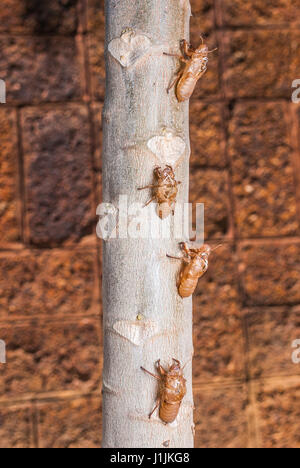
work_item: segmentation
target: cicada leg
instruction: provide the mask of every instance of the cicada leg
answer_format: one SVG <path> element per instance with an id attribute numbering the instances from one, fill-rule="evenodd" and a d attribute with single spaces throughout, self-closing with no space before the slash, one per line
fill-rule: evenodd
<path id="1" fill-rule="evenodd" d="M 156 403 L 156 405 L 152 411 L 149 415 L 149 418 L 150 420 L 156 410 L 159 406 L 160 404 L 160 400 L 158 399 Z"/>
<path id="2" fill-rule="evenodd" d="M 184 38 L 180 43 L 181 50 L 184 56 L 191 57 L 195 50 Z"/>
<path id="3" fill-rule="evenodd" d="M 157 380 L 161 380 L 160 377 L 154 374 L 147 370 L 143 367 L 141 367 L 142 370 L 148 374 L 153 377 Z"/>
<path id="4" fill-rule="evenodd" d="M 143 206 L 146 207 L 152 203 L 154 200 L 155 202 L 156 197 L 153 197 Z"/>
<path id="5" fill-rule="evenodd" d="M 157 188 L 160 186 L 156 185 L 150 185 L 143 187 L 136 189 L 140 191 L 143 190 L 153 188 Z"/>
<path id="6" fill-rule="evenodd" d="M 168 87 L 167 90 L 168 95 L 170 91 L 173 87 L 174 87 L 176 83 L 182 76 L 182 72 L 178 72 L 180 73 L 176 74 L 175 78 Z"/>

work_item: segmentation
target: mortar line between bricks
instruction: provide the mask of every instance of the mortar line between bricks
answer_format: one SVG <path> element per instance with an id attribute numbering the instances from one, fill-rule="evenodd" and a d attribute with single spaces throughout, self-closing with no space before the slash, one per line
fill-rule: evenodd
<path id="1" fill-rule="evenodd" d="M 282 310 L 282 308 L 289 307 L 291 306 L 289 304 L 269 305 L 257 304 L 259 305 L 250 305 L 246 307 L 245 308 L 244 312 L 247 317 L 251 316 L 252 314 L 257 313 L 257 308 L 264 312 L 271 310 L 275 313 Z M 297 303 L 293 304 L 293 307 L 297 307 L 300 306 L 300 303 Z"/>
<path id="2" fill-rule="evenodd" d="M 0 318 L 0 326 L 11 325 L 12 322 L 17 326 L 22 326 L 28 324 L 33 322 L 31 321 L 46 321 L 51 323 L 55 323 L 58 321 L 64 323 L 76 323 L 80 320 L 98 320 L 100 317 L 100 322 L 102 319 L 102 314 L 98 311 L 97 313 L 84 315 L 82 314 L 75 315 L 59 314 L 54 314 L 49 317 L 49 315 L 43 314 L 29 316 L 27 315 L 15 315 L 11 317 L 6 317 Z M 256 312 L 257 308 L 264 310 L 268 310 L 272 309 L 276 313 L 277 309 L 279 312 L 282 308 L 291 307 L 299 307 L 300 305 L 299 303 L 284 303 L 282 304 L 264 304 L 246 305 L 243 307 L 247 309 L 247 314 L 243 315 L 247 317 Z M 97 305 L 101 305 L 100 301 Z M 197 325 L 194 326 L 197 328 Z"/>
<path id="3" fill-rule="evenodd" d="M 102 392 L 102 384 L 99 390 L 86 392 L 72 391 L 57 391 L 41 393 L 28 393 L 15 397 L 10 395 L 5 398 L 0 398 L 0 407 L 10 407 L 18 405 L 31 404 L 35 403 L 37 404 L 75 400 L 85 398 L 101 398 Z M 299 375 L 298 373 L 294 375 L 285 375 L 253 378 L 250 382 L 254 385 L 262 384 L 266 385 L 271 384 L 288 387 L 299 385 Z M 194 392 L 203 391 L 210 391 L 219 389 L 223 390 L 227 388 L 237 388 L 245 385 L 245 380 L 224 379 L 217 382 L 213 382 L 200 384 L 195 384 L 193 387 Z M 256 390 L 254 386 L 254 392 L 256 395 Z"/>
<path id="4" fill-rule="evenodd" d="M 31 411 L 32 409 L 32 424 L 33 440 L 34 448 L 39 448 L 38 426 L 38 412 L 37 407 L 35 402 L 32 402 Z"/>
<path id="5" fill-rule="evenodd" d="M 248 405 L 249 405 L 247 413 L 248 425 L 248 438 L 249 448 L 258 448 L 257 418 L 255 400 L 252 389 L 251 374 L 250 368 L 251 368 L 249 351 L 250 353 L 250 344 L 249 331 L 247 323 L 247 315 L 242 315 L 242 322 L 244 343 L 245 365 L 246 381 L 248 400 Z"/>
<path id="6" fill-rule="evenodd" d="M 16 321 L 19 322 L 19 325 L 24 324 L 28 324 L 28 322 L 37 321 L 47 321 L 54 322 L 58 321 L 64 323 L 71 323 L 86 319 L 89 320 L 94 320 L 99 318 L 99 310 L 97 313 L 91 314 L 75 314 L 71 315 L 63 314 L 51 314 L 51 318 L 49 315 L 43 314 L 34 315 L 30 316 L 26 315 L 15 315 L 11 317 L 0 318 L 0 326 L 7 324 L 15 323 L 17 326 Z"/>
<path id="7" fill-rule="evenodd" d="M 223 26 L 223 13 L 221 3 L 219 3 L 223 0 L 213 0 L 214 14 L 214 30 L 216 31 L 222 28 Z"/>
<path id="8" fill-rule="evenodd" d="M 300 141 L 299 126 L 297 108 L 294 104 L 290 104 L 286 110 L 287 124 L 290 129 L 290 135 L 292 151 L 291 152 L 291 159 L 292 167 L 294 168 L 293 175 L 297 208 L 298 223 L 300 224 L 300 156 Z M 298 229 L 299 231 L 299 224 Z"/>
<path id="9" fill-rule="evenodd" d="M 93 185 L 94 213 L 96 217 L 96 208 L 100 202 L 100 198 L 98 198 L 98 192 L 96 172 L 97 165 L 96 160 L 96 133 L 95 118 L 94 113 L 92 107 L 93 103 L 92 94 L 92 86 L 90 58 L 89 52 L 89 48 L 87 43 L 88 39 L 88 36 L 83 39 L 85 60 L 85 69 L 87 89 L 87 93 L 89 97 L 88 109 L 89 117 L 90 130 L 91 146 L 92 157 L 93 175 Z M 96 241 L 96 276 L 97 274 L 96 282 L 99 312 L 98 316 L 99 320 L 99 324 L 102 330 L 102 325 L 101 302 L 102 298 L 101 289 L 101 265 L 100 261 L 101 251 L 101 246 L 97 239 Z M 83 0 L 86 14 L 86 22 L 87 20 L 87 0 Z M 86 24 L 86 30 L 87 28 L 87 22 Z"/>
<path id="10" fill-rule="evenodd" d="M 88 0 L 80 0 L 80 3 L 82 7 L 83 11 L 83 17 L 82 21 L 83 27 L 83 31 L 84 33 L 88 33 Z"/>
<path id="11" fill-rule="evenodd" d="M 76 38 L 76 36 L 85 36 L 89 33 L 92 33 L 88 31 L 76 31 L 68 33 L 59 33 L 55 32 L 51 33 L 49 32 L 41 33 L 33 32 L 35 33 L 29 32 L 19 32 L 10 30 L 6 33 L 4 32 L 0 32 L 0 40 L 3 39 L 7 39 L 20 38 L 29 39 L 27 38 L 34 39 L 65 39 Z"/>
<path id="12" fill-rule="evenodd" d="M 20 110 L 16 109 L 17 119 L 17 128 L 18 150 L 18 189 L 19 195 L 20 217 L 21 241 L 25 246 L 25 212 L 26 208 L 25 197 L 25 177 L 24 160 L 23 137 L 22 130 L 21 117 Z"/>
<path id="13" fill-rule="evenodd" d="M 92 93 L 91 76 L 89 58 L 88 47 L 86 42 L 86 38 L 83 38 L 84 69 L 85 81 L 86 89 L 86 93 L 88 97 L 88 102 L 86 103 L 88 114 L 89 127 L 90 149 L 90 154 L 92 170 L 93 204 L 93 216 L 96 221 L 96 212 L 99 200 L 97 198 L 97 184 L 96 169 L 97 165 L 95 159 L 96 148 L 95 133 L 95 129 L 94 116 L 91 102 L 92 100 Z M 94 225 L 93 231 L 93 235 L 95 239 L 95 245 L 98 254 L 98 246 L 96 234 L 96 228 Z"/>
<path id="14" fill-rule="evenodd" d="M 21 395 L 17 397 L 8 396 L 7 398 L 0 398 L 0 407 L 9 407 L 19 405 L 23 405 L 27 403 L 27 405 L 31 405 L 31 408 L 34 404 L 37 405 L 43 403 L 48 403 L 75 400 L 85 398 L 101 398 L 101 392 L 96 391 L 92 392 L 61 391 L 56 392 L 50 392 L 42 394 L 42 393 L 27 394 Z"/>
<path id="15" fill-rule="evenodd" d="M 77 33 L 80 34 L 86 35 L 88 32 L 88 13 L 87 0 L 79 0 L 77 4 L 77 15 L 79 19 L 78 22 L 78 26 Z"/>
<path id="16" fill-rule="evenodd" d="M 250 380 L 247 385 L 248 389 L 248 394 L 250 409 L 248 416 L 249 436 L 250 448 L 262 448 L 262 444 L 260 434 L 260 421 L 255 389 L 252 380 Z"/>
<path id="17" fill-rule="evenodd" d="M 82 99 L 61 100 L 53 101 L 33 101 L 32 103 L 20 102 L 16 101 L 16 102 L 7 105 L 11 107 L 16 107 L 22 110 L 31 109 L 38 109 L 42 108 L 45 110 L 49 109 L 50 110 L 55 109 L 60 106 L 69 107 L 86 106 L 88 97 L 90 96 L 86 96 Z M 100 99 L 99 103 L 103 103 Z"/>
<path id="18" fill-rule="evenodd" d="M 216 30 L 223 32 L 240 32 L 238 31 L 247 32 L 271 32 L 275 31 L 286 32 L 295 32 L 299 33 L 300 27 L 292 26 L 288 23 L 277 24 L 260 25 L 256 24 L 250 25 L 229 25 L 217 26 Z"/>
<path id="19" fill-rule="evenodd" d="M 266 97 L 256 96 L 242 96 L 222 97 L 217 95 L 210 97 L 200 97 L 195 100 L 191 99 L 191 105 L 194 102 L 205 104 L 229 104 L 233 101 L 237 103 L 254 104 L 288 103 L 291 102 L 290 96 L 285 97 L 275 96 Z M 13 102 L 9 102 L 5 105 L 7 109 L 13 109 L 17 108 L 22 110 L 28 108 L 28 109 L 37 108 L 35 109 L 44 108 L 54 109 L 58 106 L 72 106 L 81 105 L 85 106 L 87 104 L 87 100 L 83 99 L 74 99 L 70 100 L 44 101 L 36 101 L 32 103 L 21 102 L 17 101 Z M 104 101 L 100 99 L 92 99 L 89 95 L 85 97 L 93 104 L 104 104 Z M 297 103 L 293 105 L 297 108 Z"/>
<path id="20" fill-rule="evenodd" d="M 232 25 L 228 24 L 220 25 L 216 25 L 215 30 L 219 32 L 240 32 L 238 31 L 247 32 L 271 32 L 275 31 L 290 32 L 295 32 L 299 33 L 300 29 L 300 26 L 293 26 L 289 23 L 283 23 L 281 24 L 275 24 L 261 25 L 257 24 L 249 25 L 242 24 L 238 25 Z M 85 36 L 89 34 L 96 35 L 96 33 L 86 28 L 85 30 L 73 31 L 69 33 L 45 32 L 47 33 L 27 32 L 20 32 L 11 30 L 6 32 L 0 32 L 0 39 L 9 38 L 24 38 L 45 39 L 50 38 L 61 39 L 74 38 L 79 35 Z M 209 28 L 209 33 L 212 29 Z"/>
<path id="21" fill-rule="evenodd" d="M 268 376 L 254 377 L 250 380 L 253 385 L 262 384 L 274 384 L 278 385 L 281 384 L 289 386 L 299 385 L 299 373 L 295 373 L 295 375 L 291 374 L 284 374 L 273 376 Z M 207 389 L 208 390 L 222 388 L 234 388 L 242 386 L 246 384 L 244 380 L 232 379 L 223 379 L 217 382 L 206 382 L 202 384 L 196 384 L 192 387 L 195 391 Z M 284 377 L 284 383 L 283 379 Z"/>
<path id="22" fill-rule="evenodd" d="M 7 253 L 22 253 L 26 254 L 37 253 L 48 253 L 57 251 L 61 253 L 66 252 L 75 252 L 73 251 L 80 252 L 91 251 L 96 250 L 96 242 L 93 242 L 93 244 L 85 245 L 76 244 L 72 245 L 51 247 L 43 247 L 39 248 L 32 246 L 27 247 L 23 244 L 15 248 L 16 247 L 8 248 L 0 248 L 0 257 L 2 252 L 4 254 Z"/>
<path id="23" fill-rule="evenodd" d="M 257 308 L 267 307 L 272 308 L 280 307 L 282 308 L 286 307 L 292 308 L 297 307 L 299 306 L 299 302 L 293 302 L 275 303 L 271 303 L 271 302 L 267 304 L 259 303 L 251 303 L 249 300 L 242 304 L 244 309 Z"/>
<path id="24" fill-rule="evenodd" d="M 222 378 L 218 380 L 208 379 L 205 383 L 197 382 L 197 381 L 194 377 L 193 380 L 193 390 L 198 391 L 199 391 L 203 389 L 212 389 L 216 388 L 216 389 L 220 387 L 225 388 L 239 387 L 245 385 L 245 379 L 243 378 Z"/>
<path id="25" fill-rule="evenodd" d="M 251 243 L 254 245 L 262 245 L 266 243 L 266 241 L 272 241 L 278 244 L 296 243 L 300 242 L 300 237 L 298 236 L 293 236 L 289 237 L 287 236 L 283 237 L 279 237 L 275 236 L 273 237 L 269 236 L 271 237 L 265 237 L 237 238 L 236 240 L 239 244 L 239 246 L 248 245 L 246 244 Z"/>
<path id="26" fill-rule="evenodd" d="M 6 245 L 0 246 L 0 256 L 6 254 L 34 253 L 49 253 L 57 251 L 61 252 L 79 251 L 97 250 L 98 238 L 93 236 L 93 238 L 89 244 L 83 244 L 65 245 L 49 247 L 36 247 L 32 245 L 18 244 Z M 251 243 L 254 245 L 260 245 L 265 244 L 270 241 L 276 242 L 277 244 L 298 243 L 300 242 L 300 236 L 286 236 L 280 237 L 276 236 L 260 237 L 237 237 L 234 239 L 225 236 L 223 237 L 208 237 L 207 240 L 212 243 L 217 243 L 221 241 L 226 244 L 232 245 L 235 242 L 241 246 Z M 209 167 L 204 169 L 210 170 Z M 220 169 L 220 171 L 224 171 L 224 169 Z"/>

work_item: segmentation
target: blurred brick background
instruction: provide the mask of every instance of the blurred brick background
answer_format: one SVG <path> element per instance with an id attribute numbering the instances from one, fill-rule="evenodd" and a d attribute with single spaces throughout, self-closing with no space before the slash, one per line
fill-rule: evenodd
<path id="1" fill-rule="evenodd" d="M 300 130 L 300 105 L 291 104 L 291 82 L 300 76 L 300 0 L 193 0 L 192 37 L 198 43 L 200 32 L 205 32 L 210 47 L 217 46 L 220 51 L 214 57 L 191 102 L 191 138 L 192 142 L 191 201 L 205 202 L 207 240 L 225 244 L 221 254 L 214 256 L 209 272 L 201 282 L 195 297 L 195 357 L 194 364 L 196 439 L 197 447 L 300 447 L 300 367 L 291 362 L 292 341 L 300 337 Z M 100 246 L 95 237 L 95 210 L 101 196 L 101 112 L 104 95 L 103 43 L 104 39 L 103 0 L 3 0 L 0 9 L 0 77 L 7 83 L 7 104 L 0 107 L 0 339 L 6 340 L 8 364 L 0 366 L 0 447 L 96 447 L 100 446 L 101 404 L 101 331 Z"/>

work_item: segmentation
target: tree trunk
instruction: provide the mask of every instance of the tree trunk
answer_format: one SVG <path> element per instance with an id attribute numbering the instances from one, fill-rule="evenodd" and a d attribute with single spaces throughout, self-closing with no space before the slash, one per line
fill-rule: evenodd
<path id="1" fill-rule="evenodd" d="M 160 448 L 169 447 L 184 448 L 193 447 L 193 439 L 192 352 L 192 299 L 180 299 L 176 284 L 180 263 L 166 257 L 166 253 L 179 255 L 178 239 L 138 239 L 122 238 L 109 240 L 104 243 L 103 258 L 104 350 L 103 395 L 103 447 L 118 448 Z M 136 189 L 153 183 L 153 169 L 157 165 L 165 166 L 168 162 L 176 168 L 176 177 L 181 183 L 177 200 L 182 203 L 188 201 L 189 165 L 189 152 L 188 103 L 179 104 L 172 90 L 168 95 L 166 90 L 178 70 L 178 59 L 166 56 L 162 52 L 179 53 L 180 39 L 189 38 L 190 5 L 188 0 L 106 0 L 106 49 L 107 83 L 104 113 L 103 192 L 103 201 L 118 206 L 120 195 L 128 195 L 128 205 L 138 202 L 145 203 L 150 197 L 151 191 Z M 156 411 L 150 421 L 148 415 L 155 405 L 158 388 L 157 381 L 142 371 L 141 365 L 155 374 L 155 363 L 159 358 L 165 369 L 171 365 L 173 357 L 187 364 L 183 372 L 187 382 L 187 393 L 183 400 L 177 419 L 174 423 L 166 425 L 160 420 Z"/>

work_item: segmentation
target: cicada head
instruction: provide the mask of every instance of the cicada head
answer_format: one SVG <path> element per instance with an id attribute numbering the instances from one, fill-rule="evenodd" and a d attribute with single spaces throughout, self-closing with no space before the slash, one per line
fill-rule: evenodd
<path id="1" fill-rule="evenodd" d="M 204 258 L 208 258 L 210 255 L 212 251 L 211 247 L 207 244 L 204 244 L 199 250 L 199 254 Z"/>
<path id="2" fill-rule="evenodd" d="M 168 374 L 171 375 L 177 376 L 181 371 L 181 365 L 179 361 L 173 358 L 173 363 L 170 368 Z"/>
<path id="3" fill-rule="evenodd" d="M 169 177 L 169 176 L 173 178 L 175 178 L 174 170 L 173 169 L 170 165 L 167 165 L 163 171 L 163 176 L 165 177 Z"/>
<path id="4" fill-rule="evenodd" d="M 205 244 L 198 250 L 198 254 L 205 260 L 207 260 L 211 253 L 221 247 L 223 246 L 221 244 L 214 248 L 213 248 L 207 244 Z"/>
<path id="5" fill-rule="evenodd" d="M 207 57 L 209 50 L 208 46 L 204 44 L 201 44 L 197 49 L 196 47 L 195 54 L 197 55 L 201 55 Z"/>

